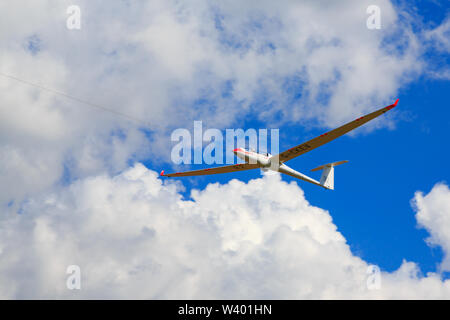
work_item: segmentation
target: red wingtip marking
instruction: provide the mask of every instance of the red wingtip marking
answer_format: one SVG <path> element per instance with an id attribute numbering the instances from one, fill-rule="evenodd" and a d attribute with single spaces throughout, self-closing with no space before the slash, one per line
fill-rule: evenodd
<path id="1" fill-rule="evenodd" d="M 234 152 L 240 151 L 240 148 L 237 148 L 232 151 Z"/>
<path id="2" fill-rule="evenodd" d="M 395 104 L 390 105 L 386 107 L 387 110 L 391 110 L 392 108 L 396 107 L 397 104 L 399 100 L 398 98 L 394 103 Z"/>
<path id="3" fill-rule="evenodd" d="M 164 176 L 164 170 L 162 170 L 160 174 L 160 176 Z"/>

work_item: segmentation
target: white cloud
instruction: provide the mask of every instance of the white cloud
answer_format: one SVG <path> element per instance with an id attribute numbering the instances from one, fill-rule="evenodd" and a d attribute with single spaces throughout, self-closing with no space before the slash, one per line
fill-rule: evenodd
<path id="1" fill-rule="evenodd" d="M 434 29 L 428 30 L 425 33 L 426 38 L 428 38 L 434 45 L 437 50 L 445 52 L 449 52 L 450 50 L 450 18 L 447 17 L 445 21 L 444 21 Z"/>
<path id="2" fill-rule="evenodd" d="M 416 217 L 419 226 L 424 228 L 431 234 L 427 241 L 430 245 L 439 245 L 443 250 L 445 256 L 441 266 L 442 271 L 450 271 L 450 191 L 447 185 L 440 183 L 435 185 L 429 193 L 425 195 L 421 192 L 416 192 L 413 203 L 417 211 Z"/>
<path id="3" fill-rule="evenodd" d="M 437 273 L 421 276 L 415 263 L 404 261 L 400 269 L 392 273 L 382 273 L 381 290 L 368 290 L 366 286 L 368 263 L 352 254 L 343 236 L 338 231 L 327 211 L 310 205 L 296 183 L 286 183 L 275 174 L 245 183 L 235 180 L 223 185 L 210 183 L 205 190 L 192 192 L 192 200 L 183 200 L 174 183 L 160 181 L 156 173 L 139 164 L 116 177 L 100 176 L 83 179 L 52 194 L 30 200 L 19 215 L 13 214 L 4 218 L 0 226 L 0 297 L 6 298 L 263 298 L 450 298 L 450 281 L 442 281 Z M 79 292 L 66 289 L 66 267 L 73 264 L 81 266 L 82 288 Z M 448 197 L 448 194 L 438 195 L 432 190 L 430 197 Z"/>
<path id="4" fill-rule="evenodd" d="M 435 55 L 433 65 L 429 68 L 428 75 L 433 78 L 446 80 L 450 80 L 450 69 L 445 62 L 449 52 L 450 52 L 450 18 L 446 16 L 446 19 L 439 25 L 433 29 L 424 31 L 424 37 L 429 43 L 430 52 Z M 439 55 L 443 55 L 440 58 Z"/>

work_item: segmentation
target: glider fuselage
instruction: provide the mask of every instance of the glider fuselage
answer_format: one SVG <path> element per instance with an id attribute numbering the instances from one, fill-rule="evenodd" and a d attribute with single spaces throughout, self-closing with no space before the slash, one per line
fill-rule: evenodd
<path id="1" fill-rule="evenodd" d="M 270 170 L 275 171 L 289 175 L 293 177 L 307 181 L 314 184 L 322 186 L 319 181 L 317 181 L 291 168 L 284 163 L 280 163 L 278 159 L 274 159 L 270 154 L 263 154 L 241 148 L 233 149 L 233 153 L 239 158 L 250 164 L 256 164 L 260 167 L 265 171 Z M 276 163 L 272 162 L 276 161 Z"/>
<path id="2" fill-rule="evenodd" d="M 238 148 L 233 150 L 233 153 L 239 158 L 250 164 L 257 164 L 262 167 L 270 167 L 271 163 L 270 154 L 266 154 L 266 155 L 255 152 L 254 151 L 246 150 L 242 148 Z"/>

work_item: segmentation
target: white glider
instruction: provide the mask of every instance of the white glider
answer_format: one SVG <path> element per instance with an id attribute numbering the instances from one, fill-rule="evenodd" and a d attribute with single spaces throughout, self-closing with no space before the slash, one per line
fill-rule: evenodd
<path id="1" fill-rule="evenodd" d="M 395 107 L 400 99 L 397 99 L 394 104 L 388 106 L 361 117 L 340 127 L 323 134 L 317 137 L 274 156 L 267 153 L 259 153 L 241 148 L 234 149 L 233 152 L 238 157 L 244 160 L 247 163 L 190 171 L 165 174 L 163 169 L 160 176 L 169 177 L 198 176 L 241 171 L 259 168 L 265 171 L 270 170 L 277 171 L 288 175 L 320 186 L 326 189 L 334 190 L 334 167 L 341 164 L 348 162 L 347 160 L 325 164 L 310 171 L 323 170 L 320 181 L 313 179 L 287 166 L 284 162 L 304 154 L 339 137 L 356 128 L 374 119 Z"/>

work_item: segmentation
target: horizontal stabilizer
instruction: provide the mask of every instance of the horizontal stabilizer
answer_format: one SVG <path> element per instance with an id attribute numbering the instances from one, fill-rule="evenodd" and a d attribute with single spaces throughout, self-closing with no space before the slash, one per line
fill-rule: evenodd
<path id="1" fill-rule="evenodd" d="M 342 161 L 341 161 L 330 163 L 323 165 L 320 166 L 311 170 L 312 171 L 316 171 L 324 169 L 326 167 L 332 167 L 345 163 L 349 162 L 347 161 L 349 160 L 344 160 Z"/>

